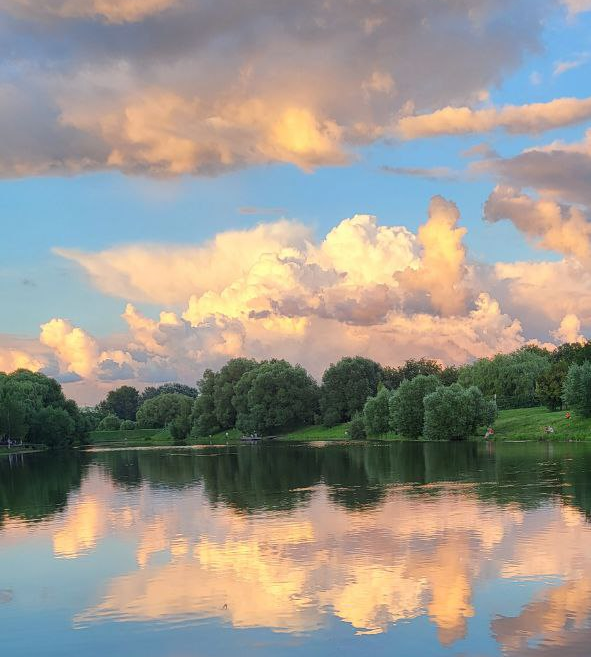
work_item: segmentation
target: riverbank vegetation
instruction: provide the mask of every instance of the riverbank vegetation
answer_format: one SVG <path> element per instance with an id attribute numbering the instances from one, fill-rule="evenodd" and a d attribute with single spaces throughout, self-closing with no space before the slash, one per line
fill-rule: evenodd
<path id="1" fill-rule="evenodd" d="M 242 434 L 256 434 L 292 440 L 317 440 L 378 438 L 393 439 L 464 440 L 484 435 L 485 430 L 497 439 L 586 439 L 591 409 L 591 342 L 564 344 L 552 352 L 531 344 L 514 352 L 481 359 L 461 367 L 445 367 L 430 359 L 409 360 L 399 367 L 385 367 L 364 357 L 347 357 L 329 366 L 318 383 L 302 367 L 283 360 L 256 361 L 244 358 L 231 359 L 218 371 L 206 370 L 195 387 L 174 383 L 139 391 L 128 384 L 111 391 L 95 408 L 82 410 L 64 396 L 59 384 L 45 375 L 20 370 L 10 375 L 0 375 L 0 437 L 57 447 L 83 445 L 91 432 L 91 444 L 119 444 L 224 443 L 239 439 Z"/>

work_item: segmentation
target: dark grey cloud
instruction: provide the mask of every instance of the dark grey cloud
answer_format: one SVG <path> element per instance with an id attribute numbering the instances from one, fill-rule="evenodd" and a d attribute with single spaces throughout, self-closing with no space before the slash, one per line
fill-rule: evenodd
<path id="1" fill-rule="evenodd" d="M 305 168 L 346 163 L 357 144 L 389 136 L 394 116 L 405 107 L 427 112 L 449 104 L 470 102 L 520 64 L 525 54 L 538 49 L 543 19 L 560 4 L 559 0 L 334 0 L 203 0 L 151 0 L 143 13 L 126 15 L 126 2 L 96 3 L 91 0 L 0 0 L 0 40 L 7 55 L 0 64 L 0 131 L 5 139 L 0 156 L 0 176 L 16 176 L 104 169 L 171 175 L 181 173 L 214 174 L 239 167 L 285 161 Z"/>

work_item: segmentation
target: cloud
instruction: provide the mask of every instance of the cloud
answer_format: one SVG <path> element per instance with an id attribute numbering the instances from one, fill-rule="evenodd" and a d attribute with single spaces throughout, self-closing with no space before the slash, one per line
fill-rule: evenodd
<path id="1" fill-rule="evenodd" d="M 0 0 L 0 10 L 8 11 L 20 18 L 35 19 L 46 17 L 69 19 L 97 18 L 114 24 L 140 21 L 147 17 L 161 12 L 179 3 L 181 0 Z"/>
<path id="2" fill-rule="evenodd" d="M 391 174 L 396 175 L 418 177 L 425 178 L 431 180 L 453 180 L 459 178 L 458 173 L 447 167 L 435 167 L 431 168 L 411 167 L 398 167 L 385 165 L 381 167 L 381 171 Z"/>
<path id="3" fill-rule="evenodd" d="M 534 240 L 538 247 L 553 250 L 568 256 L 573 256 L 584 262 L 588 262 L 591 254 L 591 224 L 585 212 L 576 207 L 563 205 L 548 199 L 535 200 L 530 196 L 510 187 L 497 186 L 485 203 L 484 214 L 488 221 L 493 222 L 508 219 L 525 235 Z"/>
<path id="4" fill-rule="evenodd" d="M 396 117 L 410 109 L 418 114 L 442 107 L 471 104 L 539 45 L 542 21 L 558 0 L 470 0 L 458 2 L 403 0 L 393 3 L 353 1 L 345 3 L 279 0 L 238 3 L 234 0 L 200 3 L 173 0 L 0 0 L 0 38 L 12 58 L 0 71 L 0 130 L 4 137 L 0 163 L 0 176 L 23 176 L 105 170 L 161 176 L 186 174 L 213 175 L 243 167 L 285 162 L 309 172 L 320 166 L 344 165 L 354 158 L 360 145 L 391 136 Z"/>
<path id="5" fill-rule="evenodd" d="M 53 319 L 41 326 L 40 342 L 53 350 L 56 354 L 60 362 L 68 372 L 75 373 L 83 377 L 89 376 L 93 372 L 98 355 L 98 347 L 96 341 L 85 331 L 72 325 L 69 321 L 62 319 Z"/>
<path id="6" fill-rule="evenodd" d="M 429 114 L 405 116 L 398 121 L 396 131 L 404 140 L 447 135 L 459 135 L 489 132 L 500 128 L 512 134 L 534 134 L 591 120 L 591 98 L 559 98 L 545 103 L 536 103 L 518 106 L 509 105 L 499 109 L 495 108 L 475 110 L 468 107 L 445 107 Z"/>
<path id="7" fill-rule="evenodd" d="M 580 67 L 588 62 L 590 54 L 588 53 L 582 53 L 574 59 L 568 60 L 563 60 L 555 62 L 553 69 L 553 75 L 557 77 L 569 71 Z"/>
<path id="8" fill-rule="evenodd" d="M 591 130 L 587 130 L 585 137 L 580 142 L 568 144 L 558 141 L 545 146 L 530 149 L 510 158 L 498 158 L 484 161 L 475 165 L 475 169 L 484 172 L 492 173 L 500 178 L 502 182 L 513 187 L 526 188 L 533 188 L 548 197 L 553 197 L 564 201 L 591 206 L 591 190 L 589 183 L 591 176 Z"/>
<path id="9" fill-rule="evenodd" d="M 192 294 L 202 294 L 208 291 L 220 291 L 249 270 L 263 254 L 281 251 L 284 247 L 303 248 L 311 234 L 308 228 L 296 222 L 280 221 L 268 224 L 262 224 L 252 229 L 231 231 L 217 234 L 212 241 L 201 246 L 192 247 L 151 245 L 133 245 L 117 247 L 97 253 L 89 253 L 67 249 L 54 249 L 57 254 L 75 262 L 85 269 L 93 282 L 102 292 L 134 301 L 146 301 L 165 304 L 185 303 Z"/>
<path id="10" fill-rule="evenodd" d="M 507 285 L 512 311 L 522 318 L 527 318 L 530 326 L 534 326 L 546 318 L 557 324 L 566 315 L 575 314 L 580 318 L 583 324 L 588 326 L 591 321 L 591 277 L 587 266 L 572 258 L 557 261 L 497 263 L 494 268 L 496 278 Z"/>
<path id="11" fill-rule="evenodd" d="M 581 329 L 581 322 L 575 314 L 567 314 L 562 320 L 558 329 L 551 334 L 559 344 L 564 343 L 573 343 L 577 342 L 581 343 L 585 343 L 585 337 L 580 333 Z"/>
<path id="12" fill-rule="evenodd" d="M 591 0 L 562 0 L 567 7 L 570 14 L 574 15 L 585 12 L 591 11 Z"/>
<path id="13" fill-rule="evenodd" d="M 0 347 L 0 372 L 11 372 L 18 369 L 27 369 L 36 372 L 43 368 L 43 362 L 29 353 L 18 349 Z"/>
<path id="14" fill-rule="evenodd" d="M 541 246 L 562 252 L 565 258 L 557 262 L 514 262 L 487 266 L 471 259 L 464 245 L 466 229 L 460 226 L 460 212 L 454 203 L 437 196 L 430 200 L 428 215 L 415 234 L 403 226 L 382 225 L 373 215 L 355 215 L 338 223 L 324 238 L 315 240 L 310 230 L 300 223 L 281 220 L 241 231 L 229 231 L 198 245 L 128 245 L 96 253 L 59 252 L 85 269 L 96 287 L 127 302 L 122 316 L 128 328 L 124 333 L 99 338 L 59 317 L 43 324 L 37 347 L 0 339 L 3 358 L 16 350 L 38 368 L 66 380 L 69 393 L 86 401 L 101 395 L 116 382 L 128 381 L 139 387 L 155 382 L 174 381 L 194 383 L 206 368 L 218 368 L 231 357 L 244 356 L 260 359 L 281 357 L 303 365 L 319 378 L 327 365 L 345 355 L 361 354 L 385 364 L 398 364 L 408 358 L 424 356 L 455 364 L 519 348 L 531 340 L 545 341 L 550 330 L 555 338 L 579 336 L 591 325 L 591 277 L 588 272 L 588 228 L 579 212 L 546 199 L 537 200 L 511 188 L 496 188 L 485 208 L 490 221 L 508 218 Z M 148 300 L 164 309 L 155 318 L 146 315 L 133 304 Z"/>

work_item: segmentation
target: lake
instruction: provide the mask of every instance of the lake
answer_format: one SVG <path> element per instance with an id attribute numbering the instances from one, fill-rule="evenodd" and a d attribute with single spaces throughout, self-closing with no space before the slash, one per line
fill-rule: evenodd
<path id="1" fill-rule="evenodd" d="M 358 444 L 287 444 L 107 451 L 80 454 L 42 453 L 0 458 L 0 625 L 3 656 L 106 657 L 351 656 L 585 656 L 591 639 L 591 446 L 580 444 L 536 444 L 362 443 Z"/>

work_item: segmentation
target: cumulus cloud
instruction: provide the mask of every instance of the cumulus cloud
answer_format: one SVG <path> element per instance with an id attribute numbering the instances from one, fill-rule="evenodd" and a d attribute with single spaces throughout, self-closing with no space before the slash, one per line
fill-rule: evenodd
<path id="1" fill-rule="evenodd" d="M 56 354 L 60 362 L 68 372 L 72 372 L 84 377 L 90 375 L 94 370 L 98 354 L 98 347 L 96 342 L 86 331 L 74 326 L 67 320 L 56 318 L 41 326 L 40 342 L 53 350 Z"/>
<path id="2" fill-rule="evenodd" d="M 507 218 L 522 232 L 536 243 L 539 247 L 553 250 L 568 256 L 573 256 L 584 262 L 589 260 L 591 249 L 591 224 L 585 212 L 576 207 L 560 204 L 553 200 L 545 199 L 536 200 L 516 189 L 498 185 L 486 201 L 484 208 L 485 219 L 493 223 Z"/>
<path id="3" fill-rule="evenodd" d="M 488 132 L 498 129 L 502 129 L 513 134 L 533 134 L 571 125 L 591 119 L 591 98 L 560 98 L 544 103 L 536 103 L 518 106 L 507 106 L 500 108 L 491 108 L 475 110 L 468 107 L 447 107 L 428 114 L 405 116 L 399 120 L 396 131 L 403 139 L 412 139 L 448 135 L 457 135 Z"/>
<path id="4" fill-rule="evenodd" d="M 397 364 L 408 358 L 424 356 L 455 364 L 516 349 L 533 339 L 541 341 L 551 332 L 555 340 L 580 338 L 591 323 L 591 282 L 581 218 L 554 202 L 536 200 L 511 189 L 496 189 L 486 210 L 490 219 L 510 218 L 519 228 L 545 246 L 565 253 L 563 261 L 500 263 L 491 268 L 469 259 L 457 206 L 438 196 L 430 201 L 428 216 L 415 234 L 402 226 L 383 225 L 372 215 L 356 215 L 342 221 L 318 241 L 304 225 L 283 220 L 242 231 L 229 231 L 204 244 L 161 247 L 137 244 L 97 253 L 61 252 L 86 270 L 97 287 L 128 302 L 122 315 L 128 329 L 123 333 L 98 339 L 65 319 L 53 319 L 42 326 L 37 350 L 0 340 L 1 363 L 13 364 L 27 362 L 66 381 L 69 393 L 85 401 L 96 398 L 117 382 L 129 381 L 138 386 L 167 381 L 195 382 L 207 367 L 218 368 L 231 357 L 246 356 L 259 359 L 282 357 L 305 366 L 319 378 L 327 365 L 345 355 L 361 354 L 386 364 Z M 163 308 L 157 317 L 146 316 L 132 302 L 149 300 Z"/>
<path id="5" fill-rule="evenodd" d="M 256 0 L 250 3 L 222 0 L 210 4 L 177 0 L 0 0 L 0 37 L 11 60 L 0 68 L 0 98 L 0 129 L 6 137 L 0 158 L 0 176 L 19 176 L 110 169 L 155 175 L 198 174 L 210 175 L 241 167 L 278 162 L 292 164 L 305 170 L 348 162 L 360 144 L 390 136 L 400 113 L 424 113 L 440 107 L 470 105 L 505 72 L 517 68 L 526 53 L 538 48 L 542 20 L 559 0 L 464 0 L 457 2 L 426 0 L 323 2 L 316 0 Z M 584 110 L 570 106 L 559 111 L 558 107 L 535 121 L 535 129 L 544 129 L 558 121 L 574 121 Z M 575 118 L 552 118 L 571 113 Z"/>
<path id="6" fill-rule="evenodd" d="M 587 326 L 591 323 L 591 275 L 587 267 L 574 258 L 566 258 L 559 261 L 497 263 L 494 268 L 495 275 L 500 282 L 506 284 L 512 312 L 521 317 L 527 317 L 531 327 L 547 319 L 557 324 L 567 315 L 573 314 L 578 316 L 583 324 Z"/>
<path id="7" fill-rule="evenodd" d="M 581 328 L 581 322 L 575 314 L 567 314 L 562 320 L 558 329 L 552 333 L 553 336 L 558 343 L 573 343 L 577 342 L 581 343 L 585 342 L 584 336 L 580 334 Z"/>
<path id="8" fill-rule="evenodd" d="M 11 348 L 6 348 L 0 347 L 0 372 L 11 372 L 18 369 L 27 369 L 36 372 L 42 369 L 43 365 L 42 361 L 30 354 L 19 349 Z"/>

